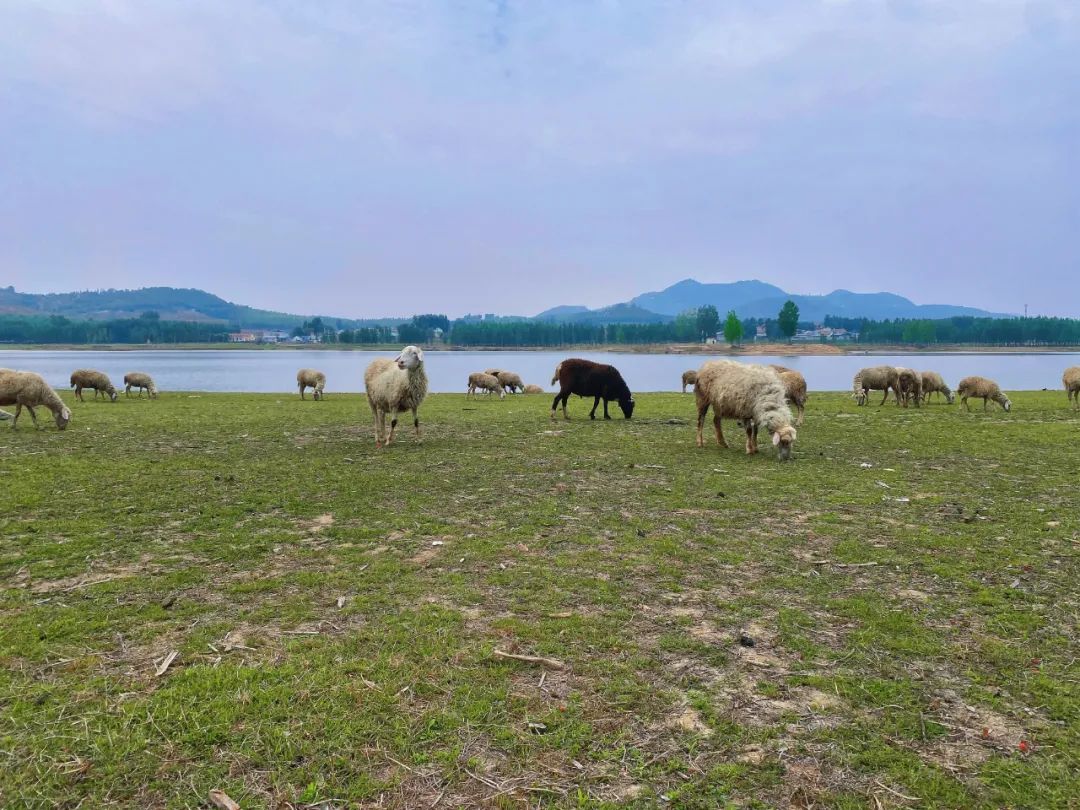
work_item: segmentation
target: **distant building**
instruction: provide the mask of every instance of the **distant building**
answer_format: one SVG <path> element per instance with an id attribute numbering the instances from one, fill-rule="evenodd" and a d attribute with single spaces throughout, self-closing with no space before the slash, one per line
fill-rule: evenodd
<path id="1" fill-rule="evenodd" d="M 762 340 L 767 339 L 767 329 L 766 324 L 757 324 L 754 339 L 757 340 Z"/>
<path id="2" fill-rule="evenodd" d="M 846 342 L 858 340 L 858 333 L 843 328 L 820 326 L 809 330 L 798 330 L 791 340 L 798 342 Z"/>
<path id="3" fill-rule="evenodd" d="M 259 339 L 259 335 L 253 332 L 245 331 L 229 333 L 229 342 L 234 343 L 256 343 Z"/>

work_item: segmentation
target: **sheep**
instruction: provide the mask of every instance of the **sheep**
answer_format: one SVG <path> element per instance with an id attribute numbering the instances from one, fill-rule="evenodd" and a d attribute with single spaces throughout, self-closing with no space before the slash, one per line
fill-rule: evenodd
<path id="1" fill-rule="evenodd" d="M 535 384 L 529 384 L 524 386 L 523 393 L 526 394 L 539 394 L 544 393 L 544 389 L 540 386 Z"/>
<path id="2" fill-rule="evenodd" d="M 389 446 L 393 439 L 398 420 L 396 414 L 408 410 L 412 410 L 416 439 L 420 439 L 420 424 L 417 412 L 427 393 L 428 383 L 423 365 L 424 361 L 422 350 L 412 344 L 405 347 L 396 359 L 378 358 L 370 363 L 364 374 L 366 394 L 375 419 L 376 447 L 384 446 L 385 418 L 387 413 L 391 413 L 391 425 L 389 434 L 385 439 L 385 446 Z"/>
<path id="3" fill-rule="evenodd" d="M 1062 381 L 1067 393 L 1070 403 L 1075 407 L 1080 407 L 1080 366 L 1073 366 L 1066 369 L 1063 374 Z"/>
<path id="4" fill-rule="evenodd" d="M 604 404 L 604 419 L 609 419 L 608 402 L 616 399 L 626 419 L 630 419 L 636 404 L 629 389 L 618 370 L 611 365 L 599 364 L 588 360 L 572 358 L 563 361 L 558 365 L 556 370 L 561 389 L 552 402 L 551 418 L 555 419 L 556 408 L 561 400 L 564 419 L 569 419 L 566 408 L 567 399 L 572 393 L 583 397 L 594 396 L 594 404 L 590 413 L 590 419 L 595 419 L 595 412 L 602 399 Z"/>
<path id="5" fill-rule="evenodd" d="M 88 388 L 95 389 L 95 400 L 100 393 L 108 396 L 111 401 L 115 402 L 117 398 L 117 392 L 106 374 L 99 371 L 88 369 L 78 369 L 71 374 L 70 381 L 70 386 L 75 388 L 75 395 L 78 400 L 85 401 L 82 394 L 83 389 Z"/>
<path id="6" fill-rule="evenodd" d="M 58 395 L 41 376 L 33 372 L 15 371 L 8 369 L 0 369 L 0 405 L 15 405 L 15 410 L 12 420 L 12 428 L 16 427 L 22 408 L 26 407 L 32 418 L 35 428 L 39 427 L 34 408 L 42 404 L 52 412 L 58 429 L 65 430 L 71 418 L 71 412 Z"/>
<path id="7" fill-rule="evenodd" d="M 467 392 L 466 396 L 475 396 L 477 390 L 482 390 L 488 393 L 497 393 L 500 399 L 505 398 L 505 392 L 498 378 L 491 374 L 475 372 L 469 375 Z"/>
<path id="8" fill-rule="evenodd" d="M 132 372 L 124 375 L 125 391 L 125 396 L 130 396 L 130 392 L 132 388 L 138 388 L 140 397 L 142 396 L 143 390 L 147 391 L 149 398 L 156 398 L 158 394 L 156 385 L 151 377 L 145 373 L 137 372 Z"/>
<path id="9" fill-rule="evenodd" d="M 758 453 L 757 434 L 759 427 L 764 427 L 771 435 L 781 461 L 790 461 L 792 447 L 797 435 L 786 399 L 786 393 L 779 375 L 772 369 L 765 366 L 719 360 L 705 363 L 699 370 L 695 394 L 698 415 L 696 442 L 698 447 L 704 447 L 703 423 L 710 406 L 714 409 L 714 426 L 718 445 L 728 447 L 723 436 L 721 422 L 724 417 L 743 421 L 746 432 L 746 454 Z"/>
<path id="10" fill-rule="evenodd" d="M 324 373 L 315 369 L 303 368 L 297 372 L 296 378 L 299 391 L 302 400 L 305 399 L 305 389 L 309 387 L 313 389 L 313 399 L 317 401 L 323 399 L 326 378 Z"/>
<path id="11" fill-rule="evenodd" d="M 497 377 L 502 373 L 503 369 L 493 368 L 488 368 L 490 369 L 485 369 L 483 373 L 486 374 Z"/>
<path id="12" fill-rule="evenodd" d="M 943 394 L 950 405 L 954 403 L 955 398 L 953 392 L 945 382 L 941 374 L 934 371 L 920 371 L 924 401 L 928 401 L 930 394 L 934 393 Z"/>
<path id="13" fill-rule="evenodd" d="M 894 392 L 899 406 L 901 397 L 898 388 L 898 370 L 892 366 L 883 365 L 879 366 L 863 368 L 855 376 L 853 383 L 854 392 L 859 405 L 867 404 L 870 390 L 884 390 L 884 396 L 879 406 L 884 404 L 887 399 L 890 389 Z"/>
<path id="14" fill-rule="evenodd" d="M 987 407 L 988 400 L 992 400 L 999 404 L 1008 413 L 1011 409 L 1011 402 L 1002 392 L 998 384 L 992 380 L 981 376 L 969 376 L 961 380 L 956 390 L 966 410 L 970 410 L 967 401 L 969 397 L 982 398 L 984 402 L 984 412 Z"/>
<path id="15" fill-rule="evenodd" d="M 897 367 L 897 385 L 898 401 L 902 403 L 903 407 L 907 408 L 909 403 L 913 401 L 916 408 L 920 407 L 922 396 L 922 381 L 919 372 L 903 367 Z"/>
<path id="16" fill-rule="evenodd" d="M 524 384 L 520 376 L 514 372 L 504 371 L 499 371 L 495 376 L 503 387 L 510 393 L 515 393 L 516 391 L 524 388 Z"/>
<path id="17" fill-rule="evenodd" d="M 697 372 L 694 370 L 688 370 L 683 372 L 681 377 L 682 389 L 682 393 L 685 394 L 688 385 L 696 385 L 697 377 Z"/>
<path id="18" fill-rule="evenodd" d="M 794 426 L 798 427 L 803 426 L 805 406 L 808 397 L 806 380 L 800 372 L 779 365 L 771 364 L 770 368 L 776 371 L 785 390 L 786 401 L 797 409 L 797 416 Z"/>

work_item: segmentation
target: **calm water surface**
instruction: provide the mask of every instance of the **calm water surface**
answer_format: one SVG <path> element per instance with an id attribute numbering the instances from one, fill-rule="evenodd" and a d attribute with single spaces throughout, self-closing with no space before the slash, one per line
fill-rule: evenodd
<path id="1" fill-rule="evenodd" d="M 318 368 L 327 374 L 327 393 L 363 391 L 363 371 L 373 357 L 392 357 L 394 353 L 321 350 L 190 350 L 72 351 L 0 350 L 0 367 L 38 371 L 56 388 L 67 389 L 71 370 L 88 366 L 108 373 L 119 389 L 124 373 L 143 370 L 153 376 L 161 390 L 228 392 L 295 392 L 295 372 L 302 367 Z M 848 390 L 855 371 L 867 365 L 887 364 L 938 370 L 954 388 L 961 377 L 976 373 L 996 379 L 1005 390 L 1060 389 L 1063 369 L 1080 363 L 1080 354 L 959 354 L 796 356 L 757 356 L 741 358 L 746 362 L 777 363 L 802 371 L 811 390 Z M 595 352 L 468 352 L 430 351 L 424 356 L 432 392 L 464 392 L 469 373 L 495 367 L 517 371 L 527 383 L 536 383 L 548 390 L 555 365 L 567 356 L 579 356 L 617 366 L 634 392 L 679 390 L 682 371 L 697 368 L 710 357 L 703 355 L 647 355 Z"/>

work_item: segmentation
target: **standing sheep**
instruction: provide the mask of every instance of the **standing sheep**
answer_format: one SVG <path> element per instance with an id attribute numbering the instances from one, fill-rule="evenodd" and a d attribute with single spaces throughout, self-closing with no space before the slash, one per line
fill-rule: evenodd
<path id="1" fill-rule="evenodd" d="M 682 393 L 685 394 L 688 385 L 692 385 L 696 386 L 697 376 L 697 372 L 694 370 L 688 370 L 683 372 L 681 377 L 682 389 Z"/>
<path id="2" fill-rule="evenodd" d="M 629 389 L 618 370 L 614 366 L 596 363 L 588 360 L 572 358 L 561 362 L 556 369 L 560 390 L 552 402 L 551 418 L 555 419 L 556 409 L 561 400 L 564 419 L 569 419 L 566 408 L 568 397 L 575 394 L 582 397 L 594 396 L 594 404 L 590 412 L 590 419 L 595 419 L 596 410 L 602 399 L 604 406 L 604 420 L 611 418 L 608 412 L 608 403 L 613 400 L 617 401 L 626 419 L 630 419 L 636 404 Z"/>
<path id="3" fill-rule="evenodd" d="M 998 384 L 992 380 L 981 376 L 970 376 L 961 380 L 956 390 L 966 410 L 970 410 L 966 400 L 970 398 L 982 398 L 984 402 L 984 412 L 987 407 L 988 400 L 996 401 L 1006 412 L 1011 411 L 1011 403 L 1001 390 Z"/>
<path id="4" fill-rule="evenodd" d="M 520 376 L 514 372 L 504 371 L 500 371 L 495 375 L 502 387 L 510 393 L 513 393 L 524 388 L 524 384 Z"/>
<path id="5" fill-rule="evenodd" d="M 12 419 L 12 427 L 15 428 L 23 406 L 29 411 L 35 427 L 39 427 L 34 408 L 42 404 L 52 412 L 58 429 L 63 431 L 70 421 L 71 413 L 57 394 L 40 375 L 32 372 L 14 371 L 7 369 L 0 369 L 0 405 L 15 405 L 15 412 Z"/>
<path id="6" fill-rule="evenodd" d="M 156 398 L 158 394 L 157 387 L 153 380 L 148 374 L 137 372 L 131 372 L 124 375 L 125 391 L 125 395 L 130 397 L 130 392 L 132 388 L 138 388 L 140 398 L 145 389 L 150 399 Z"/>
<path id="7" fill-rule="evenodd" d="M 365 372 L 365 387 L 369 404 L 374 416 L 377 448 L 384 445 L 385 418 L 387 413 L 391 414 L 391 425 L 389 435 L 385 437 L 386 447 L 392 442 L 397 424 L 397 413 L 412 410 L 416 438 L 420 439 L 420 425 L 417 412 L 427 393 L 427 379 L 423 364 L 423 352 L 418 347 L 411 345 L 405 347 L 396 359 L 380 358 L 371 362 Z"/>
<path id="8" fill-rule="evenodd" d="M 303 368 L 297 372 L 296 378 L 301 399 L 305 399 L 305 389 L 309 387 L 313 389 L 313 398 L 317 401 L 323 399 L 326 378 L 324 373 L 315 369 Z"/>
<path id="9" fill-rule="evenodd" d="M 99 371 L 88 369 L 78 369 L 71 374 L 70 381 L 70 386 L 75 388 L 75 395 L 78 400 L 85 401 L 82 394 L 83 389 L 90 388 L 95 391 L 95 400 L 99 393 L 108 396 L 111 401 L 115 402 L 117 398 L 117 392 L 106 374 Z"/>
<path id="10" fill-rule="evenodd" d="M 903 407 L 907 408 L 909 403 L 913 401 L 916 408 L 920 407 L 922 396 L 922 385 L 921 376 L 918 372 L 908 368 L 898 367 L 897 372 L 898 401 L 902 402 Z"/>
<path id="11" fill-rule="evenodd" d="M 498 377 L 502 370 L 497 368 L 488 368 L 490 369 L 485 369 L 483 373 L 493 376 Z"/>
<path id="12" fill-rule="evenodd" d="M 797 409 L 796 427 L 803 426 L 805 406 L 808 397 L 806 380 L 800 372 L 778 365 L 770 365 L 771 368 L 777 372 L 784 387 L 786 399 L 789 406 L 793 406 Z"/>
<path id="13" fill-rule="evenodd" d="M 695 394 L 698 415 L 696 443 L 698 447 L 704 447 L 703 432 L 704 419 L 710 407 L 714 410 L 714 426 L 718 445 L 728 447 L 723 435 L 721 422 L 724 417 L 743 421 L 746 429 L 746 454 L 758 453 L 757 434 L 759 427 L 764 427 L 771 435 L 781 461 L 789 460 L 797 433 L 793 425 L 791 412 L 786 403 L 786 392 L 778 374 L 766 366 L 745 364 L 723 360 L 706 362 L 699 370 Z"/>
<path id="14" fill-rule="evenodd" d="M 856 374 L 853 383 L 854 391 L 859 405 L 867 404 L 870 390 L 884 390 L 884 396 L 879 406 L 884 404 L 891 389 L 894 393 L 899 406 L 901 395 L 898 388 L 898 370 L 892 366 L 882 365 L 878 366 L 863 368 Z"/>
<path id="15" fill-rule="evenodd" d="M 924 401 L 929 401 L 930 394 L 935 393 L 944 395 L 949 405 L 953 404 L 954 400 L 953 392 L 945 382 L 941 374 L 934 371 L 921 371 L 922 387 Z"/>
<path id="16" fill-rule="evenodd" d="M 1070 403 L 1075 407 L 1080 407 L 1080 366 L 1073 366 L 1065 370 L 1062 380 Z"/>
<path id="17" fill-rule="evenodd" d="M 488 393 L 497 393 L 500 399 L 505 398 L 505 392 L 498 378 L 491 374 L 475 372 L 469 375 L 468 382 L 467 392 L 466 396 L 475 396 L 478 390 L 482 390 Z"/>
<path id="18" fill-rule="evenodd" d="M 524 386 L 523 393 L 526 394 L 539 394 L 544 393 L 544 389 L 540 386 L 535 384 L 529 384 Z"/>

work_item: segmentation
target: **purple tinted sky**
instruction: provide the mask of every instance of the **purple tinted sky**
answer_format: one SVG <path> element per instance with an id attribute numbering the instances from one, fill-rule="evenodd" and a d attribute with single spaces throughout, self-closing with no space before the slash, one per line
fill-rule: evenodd
<path id="1" fill-rule="evenodd" d="M 756 277 L 795 292 L 886 289 L 925 302 L 964 303 L 1001 311 L 1080 315 L 1080 7 L 1076 0 L 771 0 L 767 2 L 401 2 L 246 0 L 9 2 L 0 6 L 0 285 L 35 291 L 154 285 L 198 286 L 242 303 L 282 310 L 360 316 L 422 311 L 532 313 L 561 302 L 600 306 L 689 277 L 718 282 Z"/>

